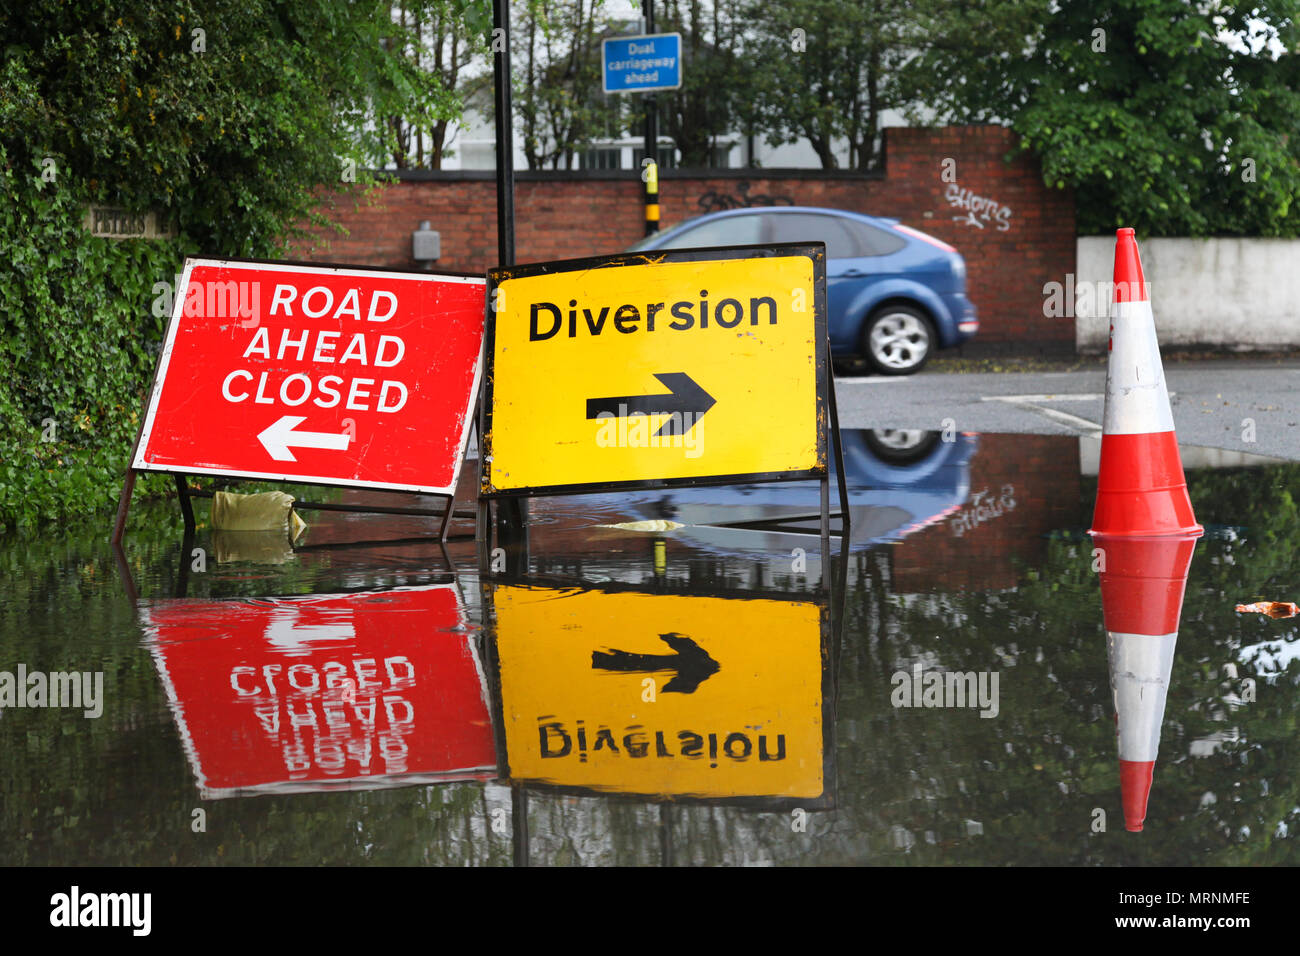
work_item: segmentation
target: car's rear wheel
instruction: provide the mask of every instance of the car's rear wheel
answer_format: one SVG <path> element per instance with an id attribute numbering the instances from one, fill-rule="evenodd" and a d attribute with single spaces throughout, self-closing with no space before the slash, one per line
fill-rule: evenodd
<path id="1" fill-rule="evenodd" d="M 913 429 L 873 429 L 865 432 L 865 441 L 871 452 L 884 462 L 896 465 L 911 465 L 926 458 L 941 441 L 941 433 L 936 431 Z"/>
<path id="2" fill-rule="evenodd" d="M 906 375 L 919 371 L 927 362 L 935 347 L 936 339 L 930 318 L 913 306 L 893 304 L 884 306 L 872 313 L 865 324 L 862 339 L 863 354 L 869 366 L 877 373 L 887 375 Z"/>

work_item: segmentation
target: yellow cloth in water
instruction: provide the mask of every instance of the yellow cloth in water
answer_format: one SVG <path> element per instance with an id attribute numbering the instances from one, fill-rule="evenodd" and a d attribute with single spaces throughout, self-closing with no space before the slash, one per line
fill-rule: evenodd
<path id="1" fill-rule="evenodd" d="M 659 519 L 598 525 L 598 527 L 630 531 L 653 532 L 660 532 L 674 530 L 685 526 L 683 524 L 669 520 Z"/>
<path id="2" fill-rule="evenodd" d="M 296 540 L 305 527 L 305 523 L 293 510 L 294 498 L 286 493 L 274 491 L 246 495 L 220 491 L 214 493 L 211 510 L 211 522 L 213 529 L 227 531 L 286 531 L 292 540 Z"/>

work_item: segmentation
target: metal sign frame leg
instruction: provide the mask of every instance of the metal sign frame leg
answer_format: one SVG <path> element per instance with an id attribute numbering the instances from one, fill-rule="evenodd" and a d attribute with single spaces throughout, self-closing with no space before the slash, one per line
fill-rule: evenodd
<path id="1" fill-rule="evenodd" d="M 454 496 L 449 496 L 447 503 L 447 507 L 442 519 L 440 526 L 438 538 L 440 544 L 445 545 L 447 543 L 450 521 L 454 514 L 455 502 Z"/>
<path id="2" fill-rule="evenodd" d="M 187 478 L 184 474 L 176 473 L 174 477 L 184 524 L 185 533 L 188 537 L 194 534 L 196 526 L 190 490 L 188 486 Z"/>
<path id="3" fill-rule="evenodd" d="M 823 590 L 827 585 L 827 569 L 831 560 L 830 549 L 829 477 L 824 477 L 819 481 L 820 499 L 820 537 L 822 568 L 822 580 Z"/>
<path id="4" fill-rule="evenodd" d="M 110 540 L 112 544 L 120 547 L 136 481 L 136 471 L 133 466 L 142 438 L 149 405 L 149 398 L 147 394 L 142 403 L 139 428 L 129 456 L 122 489 L 120 496 L 113 529 Z"/>
<path id="5" fill-rule="evenodd" d="M 839 555 L 841 562 L 846 565 L 851 549 L 851 521 L 846 474 L 836 396 L 834 370 L 828 368 L 828 405 L 830 421 L 830 438 L 836 471 L 841 520 L 839 539 Z M 824 590 L 830 590 L 831 562 L 829 552 L 829 478 L 823 478 L 821 484 L 822 540 L 822 584 Z"/>
<path id="6" fill-rule="evenodd" d="M 110 541 L 113 546 L 120 548 L 136 480 L 136 473 L 134 469 L 128 468 L 125 474 Z"/>
<path id="7" fill-rule="evenodd" d="M 486 574 L 490 568 L 492 545 L 492 529 L 490 501 L 481 496 L 481 492 L 484 475 L 484 463 L 488 453 L 485 435 L 485 389 L 481 383 L 478 396 L 478 408 L 475 425 L 478 459 L 476 491 L 476 518 L 475 533 L 478 549 L 478 562 L 481 573 Z"/>

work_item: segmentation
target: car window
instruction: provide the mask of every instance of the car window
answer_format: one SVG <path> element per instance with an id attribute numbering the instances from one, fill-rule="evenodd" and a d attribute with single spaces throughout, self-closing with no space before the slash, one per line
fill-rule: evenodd
<path id="1" fill-rule="evenodd" d="M 906 245 L 906 240 L 896 233 L 854 220 L 843 220 L 844 225 L 856 234 L 860 248 L 864 250 L 858 255 L 869 256 L 879 256 L 888 255 L 898 251 Z"/>
<path id="2" fill-rule="evenodd" d="M 821 241 L 826 245 L 828 259 L 854 258 L 872 253 L 864 251 L 860 240 L 847 228 L 844 220 L 831 215 L 807 213 L 796 213 L 780 214 L 770 213 L 765 216 L 769 223 L 768 241 L 778 243 Z"/>
<path id="3" fill-rule="evenodd" d="M 760 242 L 761 218 L 757 215 L 740 215 L 725 217 L 709 221 L 685 230 L 664 243 L 660 248 L 670 249 L 699 248 L 703 247 L 754 244 Z"/>

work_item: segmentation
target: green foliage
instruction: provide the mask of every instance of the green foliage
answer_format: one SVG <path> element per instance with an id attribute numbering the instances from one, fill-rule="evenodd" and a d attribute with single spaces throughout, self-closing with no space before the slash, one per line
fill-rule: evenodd
<path id="1" fill-rule="evenodd" d="M 407 38 L 403 45 L 389 44 L 390 51 L 406 59 L 420 71 L 432 75 L 440 89 L 445 91 L 450 106 L 430 114 L 427 110 L 408 113 L 402 103 L 395 104 L 399 112 L 381 117 L 392 138 L 394 151 L 384 160 L 399 169 L 414 168 L 440 169 L 449 149 L 454 119 L 459 117 L 465 104 L 489 89 L 492 81 L 489 54 L 492 25 L 492 5 L 484 0 L 406 0 L 394 13 Z"/>
<path id="2" fill-rule="evenodd" d="M 31 525 L 43 520 L 91 513 L 111 508 L 139 422 L 142 398 L 154 364 L 163 324 L 149 309 L 155 280 L 178 270 L 182 256 L 175 242 L 154 241 L 112 242 L 91 237 L 81 224 L 81 207 L 70 190 L 41 180 L 41 168 L 14 169 L 0 144 L 0 176 L 6 201 L 0 205 L 0 231 L 10 268 L 0 276 L 0 413 L 6 425 L 0 433 L 0 526 Z"/>
<path id="3" fill-rule="evenodd" d="M 19 92 L 2 100 L 4 139 L 15 167 L 26 169 L 28 157 L 55 157 L 60 164 L 60 183 L 73 178 L 84 191 L 83 200 L 116 202 L 134 209 L 161 207 L 176 217 L 181 232 L 199 248 L 247 257 L 280 248 L 285 226 L 310 212 L 315 185 L 342 182 L 346 162 L 367 166 L 391 153 L 389 133 L 368 118 L 400 111 L 411 120 L 432 120 L 455 105 L 436 79 L 396 52 L 403 42 L 400 28 L 389 20 L 388 5 L 371 0 L 361 4 L 240 2 L 192 3 L 185 0 L 147 0 L 124 9 L 102 0 L 62 3 L 46 0 L 0 22 L 7 53 L 3 86 Z"/>
<path id="4" fill-rule="evenodd" d="M 671 137 L 680 153 L 680 165 L 687 168 L 704 168 L 713 165 L 713 149 L 719 137 L 732 136 L 739 131 L 738 123 L 745 114 L 754 91 L 753 75 L 742 53 L 745 33 L 748 27 L 745 8 L 747 0 L 716 0 L 708 6 L 696 0 L 665 0 L 656 6 L 656 32 L 681 32 L 683 40 L 682 88 L 657 94 L 662 134 Z"/>
<path id="5" fill-rule="evenodd" d="M 521 126 L 523 151 L 529 168 L 575 168 L 578 152 L 595 138 L 622 135 L 626 97 L 605 98 L 602 93 L 601 37 L 615 32 L 613 23 L 602 14 L 603 0 L 559 0 L 553 3 L 536 3 L 515 11 L 511 31 L 512 53 L 513 107 Z"/>
<path id="6" fill-rule="evenodd" d="M 868 169 L 878 166 L 878 140 L 883 111 L 906 105 L 899 69 L 913 49 L 918 7 L 900 0 L 873 0 L 867 4 L 853 0 L 795 0 L 778 4 L 756 0 L 746 4 L 745 12 L 758 27 L 746 48 L 747 68 L 742 75 L 753 90 L 746 122 L 775 144 L 807 138 L 825 169 L 839 166 L 840 140 L 847 143 L 849 168 Z"/>
<path id="7" fill-rule="evenodd" d="M 1103 9 L 1080 0 L 1061 0 L 1052 16 L 1024 0 L 980 0 L 957 8 L 939 7 L 929 15 L 925 50 L 906 69 L 913 102 L 936 109 L 942 120 L 962 122 L 1007 121 L 1023 138 L 1021 146 L 1040 155 L 1046 182 L 1075 189 L 1080 233 L 1095 233 L 1130 225 L 1151 236 L 1300 235 L 1300 211 L 1293 199 L 1300 189 L 1300 4 L 1293 0 L 1199 6 L 1179 0 L 1122 0 Z"/>
<path id="8" fill-rule="evenodd" d="M 113 501 L 132 444 L 164 327 L 151 305 L 188 255 L 279 257 L 299 223 L 324 220 L 314 211 L 316 188 L 366 178 L 348 175 L 392 154 L 391 128 L 371 118 L 397 113 L 425 125 L 456 114 L 458 104 L 439 79 L 402 54 L 409 39 L 384 2 L 355 3 L 144 0 L 126 7 L 102 0 L 35 0 L 21 8 L 0 8 L 0 248 L 9 267 L 0 276 L 0 455 L 0 528 L 101 511 Z M 88 203 L 106 203 L 137 211 L 157 210 L 176 238 L 115 242 L 91 237 L 80 225 Z M 450 7 L 481 22 L 485 4 L 461 0 Z"/>

